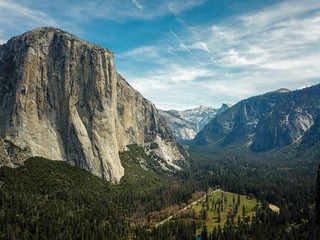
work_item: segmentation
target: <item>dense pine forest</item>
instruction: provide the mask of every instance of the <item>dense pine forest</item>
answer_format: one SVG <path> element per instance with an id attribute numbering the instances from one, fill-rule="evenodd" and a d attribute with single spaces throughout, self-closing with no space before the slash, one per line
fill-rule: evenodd
<path id="1" fill-rule="evenodd" d="M 53 161 L 42 158 L 29 158 L 23 166 L 15 169 L 5 167 L 0 168 L 0 239 L 196 239 L 308 239 L 314 210 L 315 189 L 317 169 L 319 144 L 307 145 L 297 145 L 264 154 L 260 153 L 255 154 L 245 151 L 227 151 L 217 148 L 213 151 L 190 145 L 189 148 L 191 165 L 189 169 L 177 172 L 170 170 L 162 170 L 152 156 L 146 154 L 141 147 L 132 144 L 127 152 L 121 153 L 121 158 L 127 173 L 119 185 L 113 185 L 80 168 L 61 161 Z M 187 204 L 195 192 L 205 192 L 209 189 L 221 188 L 230 192 L 253 196 L 262 203 L 249 222 L 245 217 L 236 220 L 231 214 L 228 222 L 209 232 L 203 219 L 201 236 L 196 237 L 196 222 L 191 219 L 184 219 L 177 216 L 164 224 L 157 227 L 150 222 L 151 213 L 176 205 Z M 276 204 L 281 209 L 279 214 L 269 209 L 268 203 Z M 141 157 L 148 160 L 147 169 L 141 167 Z"/>

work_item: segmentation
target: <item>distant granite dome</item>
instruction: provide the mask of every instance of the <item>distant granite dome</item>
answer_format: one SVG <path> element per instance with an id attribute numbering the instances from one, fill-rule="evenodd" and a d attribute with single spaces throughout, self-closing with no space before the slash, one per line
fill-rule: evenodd
<path id="1" fill-rule="evenodd" d="M 52 159 L 64 160 L 89 170 L 96 175 L 113 182 L 118 182 L 125 173 L 119 158 L 119 151 L 125 150 L 128 144 L 147 144 L 155 141 L 159 145 L 158 154 L 178 170 L 177 164 L 184 164 L 185 160 L 178 150 L 172 130 L 167 122 L 158 112 L 154 105 L 135 90 L 117 73 L 114 64 L 114 56 L 111 50 L 89 43 L 59 29 L 44 27 L 38 28 L 11 39 L 5 44 L 0 46 L 0 137 L 12 142 L 22 148 L 29 148 L 32 156 L 41 156 Z M 12 164 L 7 161 L 7 165 Z"/>
<path id="2" fill-rule="evenodd" d="M 281 88 L 273 92 L 282 93 L 287 93 L 292 91 L 286 88 Z"/>

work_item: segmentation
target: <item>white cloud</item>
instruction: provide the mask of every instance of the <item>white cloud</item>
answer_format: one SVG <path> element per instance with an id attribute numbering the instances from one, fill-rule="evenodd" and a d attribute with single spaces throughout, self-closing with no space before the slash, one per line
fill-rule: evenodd
<path id="1" fill-rule="evenodd" d="M 2 24 L 9 25 L 13 27 L 19 28 L 20 26 L 27 25 L 31 26 L 32 24 L 36 24 L 52 26 L 56 25 L 56 22 L 49 16 L 45 13 L 41 11 L 34 10 L 26 7 L 21 4 L 15 3 L 11 1 L 4 0 L 0 0 L 0 6 L 2 10 L 0 12 L 0 23 Z"/>
<path id="2" fill-rule="evenodd" d="M 68 9 L 68 13 L 75 18 L 81 20 L 88 19 L 96 17 L 97 18 L 108 19 L 118 21 L 122 21 L 126 19 L 153 19 L 167 15 L 172 14 L 176 15 L 186 10 L 190 9 L 194 7 L 202 4 L 208 0 L 192 0 L 184 1 L 182 4 L 180 0 L 165 0 L 159 1 L 139 0 L 109 0 L 105 2 L 98 0 L 86 1 L 82 0 L 82 1 L 73 2 Z"/>
<path id="3" fill-rule="evenodd" d="M 207 1 L 205 0 L 186 0 L 181 3 L 181 1 L 177 1 L 173 0 L 174 1 L 169 1 L 167 7 L 172 13 L 176 15 L 181 12 L 199 5 L 200 5 Z"/>
<path id="4" fill-rule="evenodd" d="M 304 1 L 288 0 L 252 14 L 248 14 L 228 19 L 221 23 L 210 26 L 199 26 L 187 27 L 186 30 L 178 33 L 183 40 L 183 44 L 171 39 L 158 45 L 155 52 L 152 46 L 134 50 L 138 52 L 142 50 L 150 50 L 150 56 L 148 60 L 162 64 L 154 68 L 159 70 L 142 72 L 137 75 L 128 75 L 131 83 L 148 98 L 164 109 L 181 108 L 181 102 L 188 106 L 195 102 L 207 105 L 218 105 L 222 102 L 235 102 L 248 97 L 277 89 L 283 87 L 294 89 L 307 85 L 315 84 L 320 82 L 320 70 L 319 66 L 320 58 L 320 1 Z M 189 50 L 203 64 L 199 66 L 184 49 Z"/>
<path id="5" fill-rule="evenodd" d="M 131 57 L 138 58 L 142 60 L 145 60 L 145 58 L 155 58 L 159 57 L 159 51 L 157 47 L 155 46 L 142 46 L 128 51 L 120 54 L 116 57 Z"/>
<path id="6" fill-rule="evenodd" d="M 166 109 L 185 106 L 194 106 L 194 103 L 219 106 L 221 102 L 234 102 L 253 95 L 262 93 L 282 87 L 295 88 L 320 82 L 320 69 L 317 65 L 320 61 L 320 2 L 316 0 L 287 0 L 253 13 L 227 18 L 219 23 L 187 27 L 183 30 L 175 29 L 171 34 L 169 28 L 165 38 L 155 42 L 154 45 L 138 46 L 128 51 L 116 55 L 117 67 L 120 73 L 127 78 L 131 85 L 140 91 L 148 98 Z M 147 20 L 158 18 L 168 15 L 177 15 L 182 12 L 202 4 L 208 0 L 189 0 L 185 1 L 177 0 L 150 1 L 146 0 L 97 0 L 87 1 L 81 0 L 59 1 L 60 5 L 55 7 L 54 11 L 48 11 L 51 5 L 44 2 L 40 3 L 46 8 L 37 8 L 36 1 L 0 0 L 0 44 L 18 32 L 23 32 L 32 28 L 45 25 L 58 26 L 68 26 L 74 32 L 76 28 L 81 28 L 79 23 L 96 18 L 103 20 L 124 22 L 132 19 Z M 55 12 L 59 12 L 60 16 L 64 16 L 65 22 L 57 22 L 53 17 Z"/>
<path id="7" fill-rule="evenodd" d="M 4 30 L 0 30 L 0 44 L 3 44 L 7 42 L 7 40 L 3 39 L 1 39 L 2 36 L 4 32 Z"/>
<path id="8" fill-rule="evenodd" d="M 222 25 L 224 24 L 215 25 L 208 29 L 201 32 L 205 43 L 211 50 L 212 48 L 218 63 L 224 67 L 235 67 L 263 69 L 276 70 L 305 67 L 309 64 L 313 65 L 312 61 L 319 60 L 320 57 L 314 56 L 314 51 L 320 47 L 320 4 L 316 4 L 319 9 L 311 8 L 313 13 L 307 14 L 311 7 L 306 7 L 306 2 L 291 1 L 282 3 L 255 14 L 251 15 L 240 16 L 233 20 L 237 22 L 237 24 Z M 303 57 L 304 61 L 299 60 Z"/>
<path id="9" fill-rule="evenodd" d="M 136 0 L 132 0 L 133 4 L 134 3 L 137 8 L 142 9 L 143 9 L 143 6 Z"/>
<path id="10" fill-rule="evenodd" d="M 274 24 L 285 21 L 290 21 L 290 19 L 294 19 L 302 17 L 305 13 L 313 11 L 320 8 L 320 2 L 317 0 L 299 1 L 301 0 L 289 0 L 280 3 L 268 8 L 253 14 L 241 16 L 237 19 L 242 21 L 244 26 L 250 28 L 256 28 L 257 32 L 260 29 L 267 29 L 273 26 Z"/>
<path id="11" fill-rule="evenodd" d="M 149 84 L 154 85 L 158 88 L 166 89 L 170 89 L 172 84 L 178 84 L 180 83 L 185 84 L 193 81 L 198 78 L 211 77 L 213 76 L 213 73 L 204 68 L 185 68 L 175 64 L 169 64 L 165 69 L 154 71 L 147 71 L 144 75 L 144 77 L 138 78 L 130 78 L 130 82 L 131 80 L 135 86 L 139 85 L 139 89 L 144 92 L 143 88 L 149 89 L 150 85 Z M 148 81 L 148 85 L 144 84 Z"/>
<path id="12" fill-rule="evenodd" d="M 207 46 L 204 42 L 200 42 L 200 43 L 204 50 L 208 52 L 209 54 L 210 52 L 210 51 Z"/>

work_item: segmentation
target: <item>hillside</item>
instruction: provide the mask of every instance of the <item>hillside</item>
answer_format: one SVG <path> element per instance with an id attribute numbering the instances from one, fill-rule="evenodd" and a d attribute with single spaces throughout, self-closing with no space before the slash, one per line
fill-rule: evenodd
<path id="1" fill-rule="evenodd" d="M 300 139 L 310 128 L 313 124 L 319 113 L 320 107 L 320 85 L 316 85 L 311 87 L 300 90 L 293 91 L 281 90 L 254 97 L 241 101 L 211 121 L 195 138 L 196 143 L 201 145 L 213 143 L 223 146 L 227 146 L 233 144 L 237 144 L 243 147 L 249 147 L 254 151 L 265 151 L 284 146 L 289 145 Z"/>

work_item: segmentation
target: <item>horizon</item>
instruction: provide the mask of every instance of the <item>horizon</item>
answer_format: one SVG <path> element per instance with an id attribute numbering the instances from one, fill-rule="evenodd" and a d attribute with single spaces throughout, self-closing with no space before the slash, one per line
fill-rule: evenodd
<path id="1" fill-rule="evenodd" d="M 244 99 L 282 88 L 293 90 L 320 83 L 320 71 L 316 63 L 320 60 L 319 52 L 320 48 L 320 2 L 313 0 L 301 2 L 297 0 L 277 1 L 250 0 L 243 3 L 231 0 L 220 2 L 205 0 L 197 1 L 193 0 L 183 1 L 176 0 L 157 3 L 140 0 L 105 1 L 95 0 L 89 3 L 82 1 L 61 1 L 45 2 L 34 0 L 28 2 L 0 0 L 0 19 L 2 27 L 0 31 L 0 45 L 9 39 L 32 29 L 46 25 L 61 29 L 75 36 L 108 49 L 114 52 L 117 71 L 137 90 L 146 98 L 155 104 L 157 108 L 165 110 L 186 110 L 203 105 L 218 108 L 224 103 L 235 104 Z"/>

